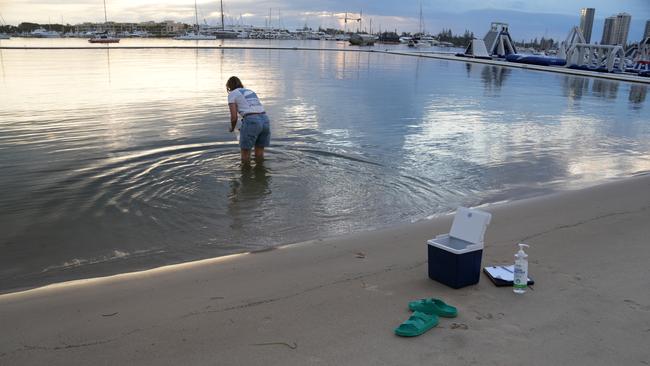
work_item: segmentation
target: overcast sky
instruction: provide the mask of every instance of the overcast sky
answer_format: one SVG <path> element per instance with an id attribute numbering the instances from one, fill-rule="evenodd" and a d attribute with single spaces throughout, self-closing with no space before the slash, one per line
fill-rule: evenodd
<path id="1" fill-rule="evenodd" d="M 650 18 L 650 0 L 568 0 L 422 0 L 422 8 L 427 30 L 436 33 L 443 27 L 452 28 L 456 33 L 468 29 L 481 34 L 487 30 L 490 21 L 497 20 L 521 24 L 523 29 L 518 29 L 520 36 L 540 35 L 558 36 L 567 34 L 572 23 L 579 23 L 579 10 L 583 7 L 596 7 L 596 29 L 603 18 L 621 12 L 631 13 L 634 22 L 632 33 L 641 32 L 646 20 Z M 342 17 L 345 12 L 357 13 L 363 10 L 364 28 L 368 28 L 372 18 L 374 31 L 378 28 L 405 31 L 417 31 L 420 0 L 378 0 L 372 1 L 338 0 L 224 0 L 224 12 L 231 22 L 238 22 L 241 18 L 245 24 L 265 25 L 271 8 L 273 26 L 281 25 L 291 29 L 307 24 L 312 27 L 343 27 Z M 40 23 L 78 23 L 84 21 L 103 21 L 103 0 L 0 0 L 0 12 L 6 23 L 15 25 L 24 21 Z M 159 21 L 169 19 L 190 23 L 194 23 L 194 0 L 106 0 L 109 20 L 134 22 L 148 20 Z M 212 24 L 220 23 L 219 1 L 207 0 L 197 0 L 200 19 Z M 568 29 L 549 29 L 541 24 L 527 26 L 527 19 L 533 14 L 543 14 L 550 24 L 556 23 Z M 491 17 L 498 16 L 507 19 L 479 19 L 482 12 Z M 494 9 L 501 9 L 509 11 L 501 14 Z M 473 19 L 469 19 L 468 14 L 473 14 Z"/>

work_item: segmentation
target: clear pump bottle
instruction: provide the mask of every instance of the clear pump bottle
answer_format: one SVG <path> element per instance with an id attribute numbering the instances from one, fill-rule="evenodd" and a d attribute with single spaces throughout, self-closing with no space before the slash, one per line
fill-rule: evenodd
<path id="1" fill-rule="evenodd" d="M 530 247 L 527 244 L 519 243 L 519 251 L 515 255 L 514 274 L 513 289 L 514 293 L 518 294 L 522 294 L 526 292 L 527 288 L 528 278 L 528 255 L 524 251 L 523 247 Z"/>

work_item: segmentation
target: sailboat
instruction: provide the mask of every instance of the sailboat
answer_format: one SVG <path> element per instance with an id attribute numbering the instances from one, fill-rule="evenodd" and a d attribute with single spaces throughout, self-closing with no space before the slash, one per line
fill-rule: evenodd
<path id="1" fill-rule="evenodd" d="M 221 30 L 218 30 L 214 32 L 216 38 L 223 39 L 238 38 L 238 32 L 235 31 L 230 29 L 228 30 L 225 29 L 224 17 L 223 4 L 223 0 L 220 1 L 221 7 Z"/>
<path id="2" fill-rule="evenodd" d="M 107 30 L 103 31 L 105 32 L 97 33 L 91 37 L 88 41 L 90 43 L 119 43 L 120 39 L 116 37 L 110 36 Z M 104 5 L 105 25 L 107 25 L 107 17 L 106 4 L 106 0 L 103 1 Z"/>
<path id="3" fill-rule="evenodd" d="M 349 42 L 351 45 L 362 46 L 373 46 L 376 40 L 376 39 L 373 35 L 362 33 L 360 31 L 362 19 L 362 13 L 361 11 L 358 18 L 348 18 L 346 13 L 345 21 L 347 24 L 347 20 L 352 20 L 358 22 L 358 26 L 357 33 L 352 34 L 349 38 Z"/>
<path id="4" fill-rule="evenodd" d="M 420 1 L 419 21 L 418 34 L 407 41 L 409 47 L 430 47 L 438 44 L 438 41 L 433 38 L 432 36 L 425 33 L 424 21 L 422 11 L 422 4 Z"/>
<path id="5" fill-rule="evenodd" d="M 197 4 L 196 0 L 195 1 L 195 28 L 196 26 L 195 32 L 189 32 L 183 35 L 177 36 L 173 38 L 176 40 L 215 40 L 216 36 L 209 35 L 200 33 L 200 28 L 198 20 L 198 11 Z"/>

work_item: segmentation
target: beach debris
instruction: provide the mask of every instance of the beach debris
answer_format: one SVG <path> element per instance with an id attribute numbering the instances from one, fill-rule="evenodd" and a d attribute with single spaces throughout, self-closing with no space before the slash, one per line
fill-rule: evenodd
<path id="1" fill-rule="evenodd" d="M 355 257 L 360 259 L 364 259 L 366 258 L 366 254 L 363 252 L 356 252 L 355 255 Z"/>
<path id="2" fill-rule="evenodd" d="M 467 330 L 469 328 L 466 324 L 462 323 L 452 323 L 450 327 L 450 329 L 456 329 Z"/>
<path id="3" fill-rule="evenodd" d="M 118 312 L 113 312 L 115 313 L 106 314 L 102 314 L 102 317 L 111 317 L 116 315 L 120 313 Z"/>
<path id="4" fill-rule="evenodd" d="M 279 345 L 283 345 L 288 347 L 293 350 L 297 348 L 297 343 L 295 342 L 293 342 L 290 344 L 286 342 L 267 342 L 263 343 L 258 343 L 252 344 L 250 345 L 257 346 L 264 346 Z"/>

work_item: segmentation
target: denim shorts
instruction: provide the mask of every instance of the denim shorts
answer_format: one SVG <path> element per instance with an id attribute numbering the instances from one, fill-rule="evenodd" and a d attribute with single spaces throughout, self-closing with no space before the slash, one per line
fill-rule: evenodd
<path id="1" fill-rule="evenodd" d="M 270 144 L 270 124 L 268 116 L 265 114 L 254 114 L 245 116 L 243 119 L 240 131 L 240 140 L 239 142 L 240 148 L 248 150 L 253 148 L 253 146 L 260 147 L 268 147 Z"/>

